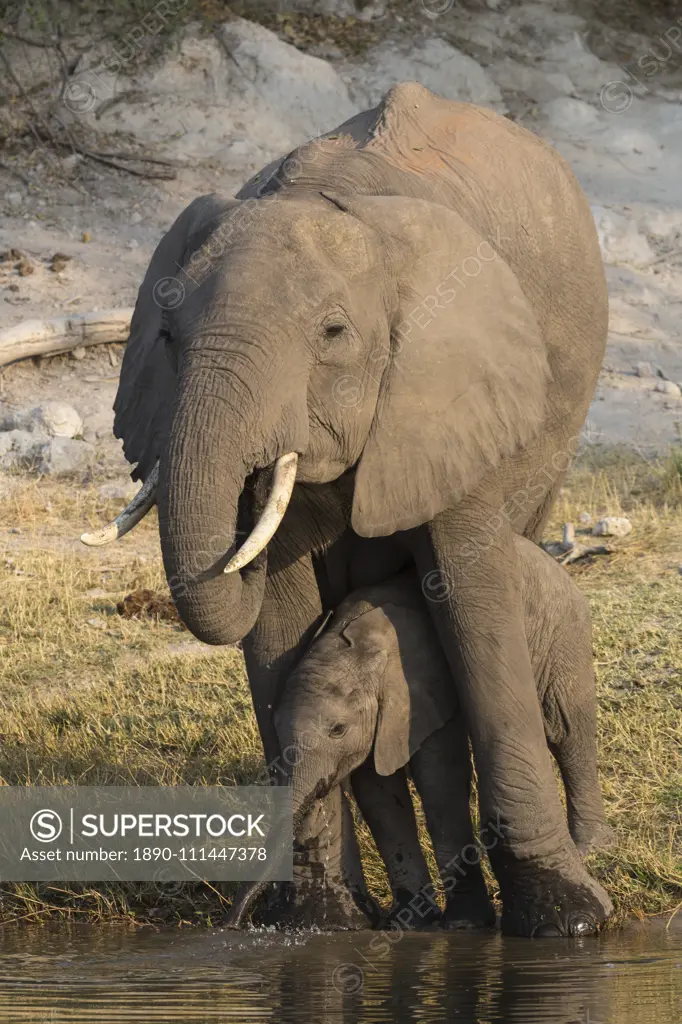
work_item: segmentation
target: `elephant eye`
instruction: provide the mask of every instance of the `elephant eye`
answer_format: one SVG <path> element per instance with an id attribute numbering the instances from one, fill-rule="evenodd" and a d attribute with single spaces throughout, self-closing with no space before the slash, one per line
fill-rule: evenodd
<path id="1" fill-rule="evenodd" d="M 346 325 L 343 323 L 331 323 L 326 325 L 324 329 L 325 337 L 328 339 L 332 339 L 343 333 Z"/>
<path id="2" fill-rule="evenodd" d="M 347 730 L 347 725 L 344 723 L 337 723 L 329 729 L 329 736 L 333 738 L 339 738 L 344 735 Z"/>

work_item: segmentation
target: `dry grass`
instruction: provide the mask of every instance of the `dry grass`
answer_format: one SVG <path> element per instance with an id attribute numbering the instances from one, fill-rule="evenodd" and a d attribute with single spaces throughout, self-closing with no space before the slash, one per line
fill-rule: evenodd
<path id="1" fill-rule="evenodd" d="M 555 536 L 564 521 L 577 522 L 582 511 L 595 518 L 606 513 L 627 515 L 633 523 L 633 533 L 618 543 L 615 555 L 572 566 L 572 574 L 591 602 L 598 686 L 600 767 L 608 818 L 618 837 L 614 850 L 595 856 L 591 867 L 612 894 L 620 916 L 630 913 L 640 916 L 674 910 L 682 904 L 682 574 L 682 457 L 678 451 L 656 465 L 615 451 L 597 462 L 585 459 L 574 472 L 557 505 L 552 525 Z"/>
<path id="2" fill-rule="evenodd" d="M 0 504 L 0 578 L 4 600 L 0 616 L 0 781 L 6 784 L 229 784 L 254 780 L 261 767 L 261 754 L 240 653 L 235 649 L 204 649 L 175 623 L 117 616 L 116 604 L 135 587 L 163 591 L 164 584 L 153 520 L 112 550 L 89 552 L 72 541 L 86 525 L 95 525 L 116 510 L 116 503 L 101 502 L 94 487 L 78 491 L 46 482 L 19 482 Z M 619 837 L 615 849 L 595 857 L 591 868 L 607 884 L 621 917 L 669 912 L 682 903 L 682 610 L 682 575 L 682 461 L 673 458 L 656 466 L 615 453 L 597 463 L 584 460 L 561 495 L 548 535 L 558 536 L 564 520 L 624 512 L 635 527 L 612 556 L 574 565 L 571 571 L 592 602 L 599 692 L 601 769 L 609 820 Z M 210 886 L 190 885 L 159 892 L 159 886 L 130 883 L 126 885 L 3 885 L 0 891 L 0 921 L 64 915 L 73 918 L 216 922 L 225 909 L 225 898 Z M 370 888 L 380 900 L 388 896 L 386 876 L 365 830 L 362 839 Z"/>

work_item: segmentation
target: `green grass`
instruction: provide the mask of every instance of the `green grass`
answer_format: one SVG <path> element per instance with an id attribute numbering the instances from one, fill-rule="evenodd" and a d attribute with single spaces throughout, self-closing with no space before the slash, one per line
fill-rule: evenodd
<path id="1" fill-rule="evenodd" d="M 153 516 L 113 550 L 89 551 L 72 542 L 86 525 L 99 523 L 116 511 L 116 503 L 101 503 L 94 487 L 77 491 L 51 483 L 18 481 L 10 496 L 0 501 L 0 584 L 4 598 L 0 618 L 0 784 L 229 784 L 253 781 L 262 769 L 262 758 L 241 656 L 237 649 L 201 649 L 178 624 L 124 619 L 116 614 L 116 602 L 136 586 L 162 590 L 164 583 Z M 570 571 L 591 602 L 598 681 L 600 766 L 608 818 L 618 837 L 614 848 L 591 859 L 590 867 L 612 894 L 619 919 L 675 911 L 682 903 L 682 584 L 682 458 L 677 454 L 656 465 L 616 452 L 598 460 L 583 458 L 559 498 L 547 537 L 559 537 L 563 521 L 580 522 L 579 515 L 628 514 L 635 528 L 612 555 L 574 564 Z M 94 885 L 4 884 L 0 888 L 0 922 L 49 918 L 216 923 L 223 915 L 233 887 L 196 884 L 167 889 L 145 884 Z M 365 826 L 360 827 L 369 889 L 382 901 L 389 897 L 386 877 Z"/>

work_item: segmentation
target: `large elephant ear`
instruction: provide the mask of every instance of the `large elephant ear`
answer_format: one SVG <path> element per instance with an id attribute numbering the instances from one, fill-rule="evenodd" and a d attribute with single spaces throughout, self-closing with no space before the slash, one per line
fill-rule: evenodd
<path id="1" fill-rule="evenodd" d="M 448 722 L 457 711 L 457 701 L 451 675 L 426 610 L 384 601 L 381 606 L 363 614 L 346 626 L 343 632 L 346 639 L 361 642 L 365 660 L 381 653 L 388 656 L 378 689 L 378 713 L 374 744 L 374 760 L 376 771 L 381 775 L 390 775 L 405 765 L 426 739 Z"/>
<path id="2" fill-rule="evenodd" d="M 183 272 L 191 255 L 201 247 L 216 226 L 221 216 L 238 203 L 235 199 L 215 193 L 195 199 L 180 215 L 156 248 L 137 297 L 114 406 L 114 434 L 123 441 L 124 454 L 130 463 L 138 463 L 132 475 L 137 479 L 146 479 L 162 451 L 169 429 L 176 378 L 175 369 L 168 355 L 165 318 L 182 303 L 186 288 L 191 287 L 191 278 Z"/>
<path id="3" fill-rule="evenodd" d="M 352 197 L 342 201 L 344 208 L 374 229 L 385 248 L 390 287 L 397 289 L 389 352 L 373 354 L 375 367 L 383 371 L 374 421 L 356 473 L 352 524 L 357 533 L 370 538 L 421 525 L 471 492 L 500 461 L 539 434 L 545 419 L 549 370 L 543 342 L 534 312 L 518 280 L 495 246 L 495 239 L 485 239 L 458 214 L 441 205 L 407 197 Z"/>

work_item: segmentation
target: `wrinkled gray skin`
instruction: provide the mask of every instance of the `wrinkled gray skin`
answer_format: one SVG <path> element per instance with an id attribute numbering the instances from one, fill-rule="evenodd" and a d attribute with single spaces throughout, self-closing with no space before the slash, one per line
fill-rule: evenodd
<path id="1" fill-rule="evenodd" d="M 274 719 L 282 748 L 298 753 L 289 758 L 294 817 L 352 772 L 352 786 L 386 864 L 394 897 L 393 914 L 408 914 L 412 926 L 434 920 L 429 871 L 420 848 L 404 767 L 407 763 L 422 801 L 447 901 L 442 924 L 454 928 L 493 924 L 495 919 L 476 852 L 469 811 L 470 761 L 466 729 L 457 708 L 445 661 L 416 575 L 409 569 L 388 581 L 356 592 L 346 599 L 288 679 Z M 517 536 L 515 545 L 522 571 L 522 594 L 526 633 L 548 744 L 560 767 L 566 794 L 570 834 L 582 855 L 609 838 L 597 773 L 596 700 L 588 603 L 563 568 L 535 544 Z M 482 842 L 492 850 L 500 838 L 498 823 L 492 820 L 482 829 Z"/>
<path id="2" fill-rule="evenodd" d="M 564 934 L 596 930 L 608 914 L 608 897 L 588 875 L 569 836 L 547 749 L 519 600 L 521 575 L 512 536 L 539 537 L 574 448 L 596 383 L 606 338 L 607 302 L 601 258 L 589 206 L 573 175 L 556 153 L 531 133 L 487 110 L 440 99 L 415 83 L 393 87 L 381 104 L 263 171 L 232 200 L 214 194 L 192 202 L 159 244 L 138 296 L 116 402 L 115 431 L 142 479 L 160 458 L 159 523 L 165 571 L 181 617 L 196 637 L 216 645 L 243 639 L 248 673 L 267 760 L 280 754 L 271 714 L 282 681 L 303 652 L 323 617 L 356 587 L 384 580 L 411 558 L 436 599 L 428 605 L 467 720 L 479 779 L 483 820 L 502 820 L 506 835 L 491 855 L 504 900 L 503 929 L 511 935 Z M 284 521 L 265 555 L 238 573 L 224 576 L 220 569 L 252 523 L 274 459 L 291 450 L 300 454 L 297 484 Z M 302 856 L 290 905 L 296 918 L 296 888 L 316 874 L 314 841 Z M 338 893 L 355 873 L 351 847 L 339 853 Z M 340 926 L 358 923 L 342 899 L 336 915 Z"/>

